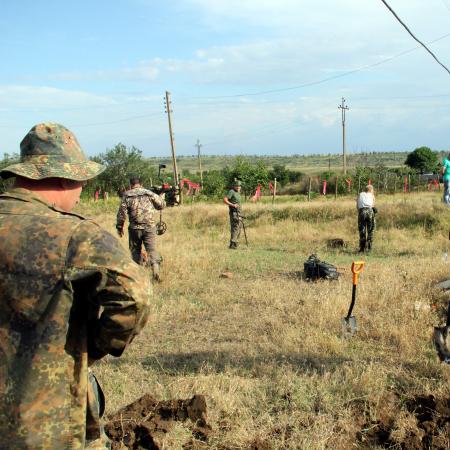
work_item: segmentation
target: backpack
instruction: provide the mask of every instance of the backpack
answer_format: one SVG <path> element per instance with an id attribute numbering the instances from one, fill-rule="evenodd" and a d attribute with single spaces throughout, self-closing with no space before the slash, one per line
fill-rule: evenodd
<path id="1" fill-rule="evenodd" d="M 322 261 L 313 253 L 307 260 L 304 264 L 304 270 L 305 278 L 310 281 L 314 281 L 321 278 L 331 280 L 337 280 L 340 274 L 335 266 L 326 262 Z"/>

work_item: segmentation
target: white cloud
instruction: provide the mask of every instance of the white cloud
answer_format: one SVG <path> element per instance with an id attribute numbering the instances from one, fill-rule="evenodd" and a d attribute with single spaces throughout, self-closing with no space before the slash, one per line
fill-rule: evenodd
<path id="1" fill-rule="evenodd" d="M 12 108 L 16 110 L 23 108 L 38 110 L 44 108 L 50 108 L 54 109 L 67 108 L 88 107 L 93 105 L 102 106 L 114 105 L 116 102 L 111 98 L 86 92 L 73 90 L 67 90 L 44 86 L 0 85 L 0 110 Z"/>

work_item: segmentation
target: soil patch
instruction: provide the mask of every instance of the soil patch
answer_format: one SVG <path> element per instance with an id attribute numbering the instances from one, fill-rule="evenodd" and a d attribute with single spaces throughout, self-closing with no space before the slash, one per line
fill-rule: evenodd
<path id="1" fill-rule="evenodd" d="M 176 422 L 185 422 L 187 427 L 191 430 L 192 437 L 186 448 L 192 448 L 196 440 L 199 444 L 206 443 L 211 429 L 207 422 L 207 405 L 204 395 L 195 395 L 190 399 L 180 400 L 157 401 L 151 394 L 146 394 L 139 399 L 116 412 L 105 426 L 105 431 L 112 442 L 112 450 L 117 450 L 126 448 L 136 450 L 140 449 L 157 450 L 162 449 L 165 436 L 170 432 Z"/>
<path id="2" fill-rule="evenodd" d="M 414 397 L 405 401 L 403 410 L 411 419 L 405 426 L 399 418 L 401 407 L 399 397 L 392 393 L 383 403 L 377 414 L 377 420 L 367 420 L 362 427 L 361 431 L 357 433 L 357 441 L 370 448 L 378 446 L 384 448 L 396 448 L 408 450 L 447 450 L 450 446 L 450 398 L 436 398 L 432 395 Z"/>

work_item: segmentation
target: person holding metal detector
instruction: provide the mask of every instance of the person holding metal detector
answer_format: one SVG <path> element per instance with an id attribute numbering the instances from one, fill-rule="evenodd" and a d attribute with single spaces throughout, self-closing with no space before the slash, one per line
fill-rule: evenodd
<path id="1" fill-rule="evenodd" d="M 141 252 L 143 243 L 146 250 L 152 270 L 154 281 L 160 281 L 159 267 L 160 261 L 160 257 L 156 249 L 156 229 L 154 215 L 155 210 L 162 210 L 165 206 L 165 202 L 164 197 L 142 187 L 138 177 L 132 177 L 130 180 L 131 189 L 127 191 L 123 194 L 122 201 L 117 214 L 116 227 L 119 236 L 122 237 L 124 233 L 123 228 L 128 213 L 129 223 L 128 231 L 129 237 L 129 247 L 133 260 L 140 265 L 144 265 Z"/>
<path id="2" fill-rule="evenodd" d="M 366 185 L 364 192 L 360 193 L 357 200 L 358 218 L 359 240 L 359 252 L 363 253 L 367 249 L 369 253 L 372 248 L 373 234 L 375 230 L 375 215 L 378 211 L 375 207 L 375 199 L 373 185 Z"/>
<path id="3" fill-rule="evenodd" d="M 239 241 L 241 230 L 243 228 L 247 246 L 248 244 L 243 217 L 241 213 L 241 197 L 240 193 L 241 189 L 241 180 L 235 180 L 232 187 L 225 196 L 223 200 L 225 204 L 229 206 L 230 228 L 231 233 L 229 248 L 232 249 L 237 249 Z"/>

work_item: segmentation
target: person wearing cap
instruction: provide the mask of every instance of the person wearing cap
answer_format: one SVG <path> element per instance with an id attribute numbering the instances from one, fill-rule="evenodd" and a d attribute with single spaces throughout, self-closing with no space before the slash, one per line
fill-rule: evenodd
<path id="1" fill-rule="evenodd" d="M 57 449 L 108 448 L 108 442 L 100 423 L 104 408 L 103 394 L 89 366 L 108 354 L 118 357 L 146 323 L 150 296 L 150 285 L 142 268 L 135 264 L 117 239 L 94 222 L 71 212 L 79 200 L 83 185 L 104 170 L 103 166 L 86 159 L 74 134 L 62 125 L 45 122 L 32 128 L 22 141 L 20 162 L 0 170 L 1 178 L 15 177 L 14 187 L 0 197 L 0 448 L 30 448 Z"/>
<path id="2" fill-rule="evenodd" d="M 159 267 L 160 261 L 160 257 L 156 249 L 156 228 L 154 214 L 156 210 L 162 210 L 165 206 L 165 201 L 163 197 L 158 195 L 153 192 L 142 187 L 139 177 L 134 177 L 130 179 L 130 189 L 123 194 L 121 203 L 117 214 L 116 227 L 119 236 L 122 237 L 124 233 L 123 228 L 128 213 L 129 221 L 128 233 L 129 241 L 129 246 L 132 257 L 136 263 L 144 265 L 142 254 L 142 245 L 144 245 L 152 270 L 154 281 L 160 281 Z"/>
<path id="3" fill-rule="evenodd" d="M 228 205 L 229 209 L 230 227 L 231 232 L 229 248 L 232 249 L 237 249 L 242 226 L 241 211 L 241 197 L 240 193 L 241 189 L 241 180 L 235 180 L 232 187 L 225 196 L 223 200 L 226 205 Z"/>

